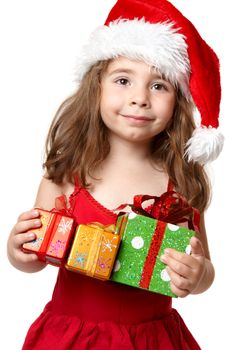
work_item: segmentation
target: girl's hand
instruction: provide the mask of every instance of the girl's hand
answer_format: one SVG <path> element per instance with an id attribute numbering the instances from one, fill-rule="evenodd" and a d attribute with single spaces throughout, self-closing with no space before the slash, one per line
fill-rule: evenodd
<path id="1" fill-rule="evenodd" d="M 33 241 L 36 237 L 35 233 L 27 232 L 28 230 L 37 228 L 41 226 L 41 222 L 39 218 L 39 212 L 35 209 L 34 209 L 27 212 L 25 212 L 20 215 L 16 224 L 13 228 L 10 234 L 7 245 L 8 257 L 11 263 L 18 269 L 27 272 L 35 272 L 40 270 L 45 267 L 44 263 L 39 261 L 37 255 L 33 253 L 26 253 L 22 251 L 22 245 L 27 242 Z"/>
<path id="2" fill-rule="evenodd" d="M 190 241 L 192 251 L 191 255 L 179 252 L 175 250 L 170 248 L 165 250 L 165 254 L 161 256 L 161 261 L 167 265 L 166 269 L 170 277 L 171 281 L 170 283 L 172 292 L 176 294 L 179 297 L 184 297 L 191 293 L 195 293 L 195 291 L 198 287 L 203 278 L 205 272 L 205 268 L 206 260 L 204 250 L 201 242 L 197 237 L 192 237 Z"/>

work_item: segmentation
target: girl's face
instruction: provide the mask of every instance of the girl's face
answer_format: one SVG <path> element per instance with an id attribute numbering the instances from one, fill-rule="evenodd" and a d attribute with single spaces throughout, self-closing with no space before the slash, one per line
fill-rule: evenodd
<path id="1" fill-rule="evenodd" d="M 120 57 L 110 62 L 106 71 L 103 75 L 101 83 L 101 92 L 100 111 L 103 121 L 110 132 L 124 139 L 134 142 L 142 142 L 149 141 L 155 136 L 165 129 L 172 117 L 175 105 L 176 95 L 174 87 L 167 81 L 162 78 L 157 72 L 144 62 L 131 60 L 124 57 Z"/>

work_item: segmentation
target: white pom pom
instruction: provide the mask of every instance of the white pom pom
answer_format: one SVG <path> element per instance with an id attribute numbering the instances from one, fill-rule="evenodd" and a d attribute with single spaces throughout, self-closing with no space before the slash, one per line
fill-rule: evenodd
<path id="1" fill-rule="evenodd" d="M 188 161 L 196 161 L 202 164 L 205 164 L 214 160 L 218 157 L 222 150 L 224 142 L 224 136 L 215 128 L 209 127 L 205 127 L 197 127 L 194 131 L 192 136 L 187 143 L 186 146 L 187 147 L 185 155 L 188 157 Z"/>

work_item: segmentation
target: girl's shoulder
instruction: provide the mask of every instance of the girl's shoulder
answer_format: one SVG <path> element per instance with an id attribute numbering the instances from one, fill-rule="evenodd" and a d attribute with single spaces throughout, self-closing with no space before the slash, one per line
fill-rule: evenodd
<path id="1" fill-rule="evenodd" d="M 64 194 L 69 195 L 69 192 L 72 192 L 73 188 L 73 185 L 65 182 L 62 184 L 57 184 L 45 177 L 43 177 L 40 183 L 37 194 L 35 203 L 35 207 L 43 208 L 43 209 L 47 210 L 51 210 L 54 208 L 55 204 L 55 199 L 60 196 Z"/>

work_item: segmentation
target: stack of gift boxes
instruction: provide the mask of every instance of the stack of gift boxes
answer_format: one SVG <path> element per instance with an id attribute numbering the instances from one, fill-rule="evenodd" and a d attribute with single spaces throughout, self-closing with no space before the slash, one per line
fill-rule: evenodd
<path id="1" fill-rule="evenodd" d="M 127 213 L 119 213 L 116 225 L 104 226 L 99 223 L 91 223 L 87 225 L 76 225 L 74 218 L 55 212 L 51 212 L 39 209 L 42 225 L 40 228 L 32 230 L 36 235 L 36 239 L 23 245 L 24 252 L 35 252 L 40 260 L 58 266 L 64 266 L 69 270 L 81 273 L 103 280 L 108 280 L 159 293 L 169 296 L 175 297 L 170 288 L 169 276 L 166 272 L 166 266 L 161 262 L 160 257 L 164 252 L 167 247 L 175 249 L 181 252 L 189 253 L 190 245 L 189 247 L 190 238 L 195 235 L 195 231 L 159 220 L 133 212 Z"/>

